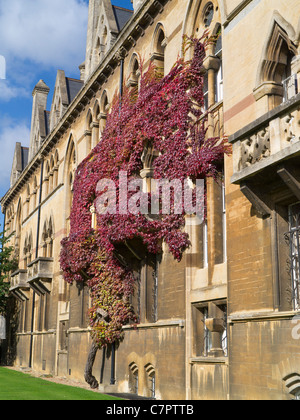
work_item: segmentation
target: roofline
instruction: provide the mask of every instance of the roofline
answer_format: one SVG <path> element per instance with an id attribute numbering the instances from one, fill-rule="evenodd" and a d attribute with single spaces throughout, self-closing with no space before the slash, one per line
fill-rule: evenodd
<path id="1" fill-rule="evenodd" d="M 126 11 L 131 12 L 133 14 L 134 14 L 134 10 L 132 9 L 128 9 L 123 7 L 112 5 L 113 8 L 115 8 Z"/>
<path id="2" fill-rule="evenodd" d="M 129 51 L 134 47 L 137 40 L 144 35 L 145 30 L 153 23 L 153 19 L 163 10 L 165 6 L 170 0 L 147 0 L 143 5 L 132 17 L 126 24 L 119 34 L 117 39 L 100 64 L 90 76 L 76 96 L 55 128 L 48 134 L 39 150 L 26 167 L 16 182 L 1 199 L 0 202 L 2 209 L 10 202 L 21 189 L 27 180 L 39 165 L 41 161 L 57 143 L 62 136 L 67 132 L 69 128 L 81 113 L 88 105 L 92 99 L 118 66 L 121 60 L 125 58 Z"/>

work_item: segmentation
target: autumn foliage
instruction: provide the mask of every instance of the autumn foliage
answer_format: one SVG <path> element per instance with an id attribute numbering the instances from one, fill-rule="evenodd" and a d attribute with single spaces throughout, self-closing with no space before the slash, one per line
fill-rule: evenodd
<path id="1" fill-rule="evenodd" d="M 102 179 L 111 179 L 118 185 L 120 171 L 125 171 L 129 179 L 138 178 L 143 167 L 141 158 L 146 146 L 156 151 L 156 157 L 153 162 L 154 179 L 188 179 L 195 180 L 217 175 L 217 163 L 221 161 L 228 150 L 224 139 L 214 138 L 207 138 L 203 113 L 204 102 L 203 93 L 203 60 L 205 56 L 205 43 L 199 40 L 185 38 L 184 50 L 193 48 L 193 58 L 188 61 L 183 58 L 179 58 L 168 75 L 162 78 L 151 64 L 146 71 L 142 71 L 139 90 L 125 87 L 121 101 L 117 95 L 114 100 L 101 141 L 86 159 L 78 167 L 74 184 L 74 193 L 70 221 L 70 234 L 68 238 L 63 239 L 60 261 L 65 280 L 70 283 L 77 282 L 86 282 L 90 289 L 92 305 L 90 312 L 90 323 L 94 340 L 101 346 L 120 340 L 122 336 L 122 326 L 130 322 L 139 322 L 130 302 L 135 280 L 133 268 L 119 259 L 117 251 L 120 245 L 138 240 L 148 254 L 160 254 L 163 241 L 167 244 L 175 259 L 180 260 L 184 252 L 190 245 L 188 235 L 184 232 L 185 222 L 185 214 L 168 214 L 154 219 L 143 214 L 117 214 L 97 215 L 97 227 L 92 230 L 90 209 L 101 192 L 97 191 L 97 182 Z"/>

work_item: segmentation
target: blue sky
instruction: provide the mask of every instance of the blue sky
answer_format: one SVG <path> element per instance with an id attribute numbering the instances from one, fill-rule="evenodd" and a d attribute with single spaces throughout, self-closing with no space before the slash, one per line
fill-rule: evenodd
<path id="1" fill-rule="evenodd" d="M 0 80 L 0 197 L 4 195 L 9 188 L 9 181 L 15 143 L 20 142 L 25 146 L 29 146 L 29 136 L 31 120 L 32 92 L 35 85 L 41 78 L 50 88 L 48 110 L 50 110 L 57 69 L 65 70 L 67 77 L 79 78 L 79 71 L 78 66 L 85 60 L 85 48 L 87 28 L 88 0 L 0 0 L 0 56 L 4 56 L 6 63 L 6 80 Z M 112 0 L 112 4 L 127 8 L 132 8 L 130 0 Z"/>

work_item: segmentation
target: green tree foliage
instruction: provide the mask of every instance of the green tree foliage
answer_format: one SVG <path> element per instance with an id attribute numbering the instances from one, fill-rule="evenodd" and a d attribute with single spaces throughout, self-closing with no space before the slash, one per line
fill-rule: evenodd
<path id="1" fill-rule="evenodd" d="M 4 315 L 6 311 L 6 308 L 8 296 L 8 292 L 10 285 L 8 281 L 10 273 L 16 270 L 18 265 L 16 260 L 13 256 L 13 247 L 8 245 L 10 238 L 5 235 L 5 232 L 1 232 L 0 235 L 0 315 Z"/>

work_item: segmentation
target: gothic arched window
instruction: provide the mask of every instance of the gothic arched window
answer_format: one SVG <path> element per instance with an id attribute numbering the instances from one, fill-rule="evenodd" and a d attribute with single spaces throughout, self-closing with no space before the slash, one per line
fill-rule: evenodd
<path id="1" fill-rule="evenodd" d="M 73 191 L 75 176 L 77 165 L 77 159 L 76 155 L 75 144 L 72 139 L 69 144 L 67 152 L 65 162 L 66 160 L 65 173 L 66 195 L 66 213 L 67 227 L 68 233 L 70 228 L 70 224 L 69 222 L 71 210 L 73 199 Z"/>
<path id="2" fill-rule="evenodd" d="M 165 50 L 167 43 L 167 41 L 164 29 L 162 25 L 163 24 L 158 24 L 155 31 L 154 35 L 154 39 L 153 48 L 154 50 L 151 58 L 154 63 L 158 71 L 163 77 L 165 73 Z"/>
<path id="3" fill-rule="evenodd" d="M 30 262 L 31 262 L 32 258 L 33 243 L 32 239 L 32 235 L 30 234 L 29 236 L 28 234 L 25 240 L 23 253 L 24 255 L 24 268 L 25 270 Z"/>
<path id="4" fill-rule="evenodd" d="M 43 253 L 43 257 L 48 258 L 52 258 L 53 256 L 53 234 L 54 236 L 52 219 L 50 218 L 49 223 L 45 222 L 43 230 L 42 238 L 43 244 L 42 242 Z"/>
<path id="5" fill-rule="evenodd" d="M 100 103 L 100 132 L 103 133 L 104 129 L 105 129 L 107 116 L 109 109 L 109 105 L 107 93 L 108 92 L 104 91 L 101 98 Z"/>
<path id="6" fill-rule="evenodd" d="M 293 59 L 297 54 L 297 48 L 291 40 L 292 35 L 291 30 L 288 24 L 281 26 L 278 22 L 284 25 L 284 20 L 278 16 L 276 17 L 270 35 L 267 39 L 263 51 L 263 55 L 259 69 L 257 78 L 256 87 L 254 93 L 256 100 L 267 97 L 267 101 L 268 111 L 279 105 L 284 101 L 289 99 L 298 93 L 297 75 L 293 75 L 292 66 Z"/>

